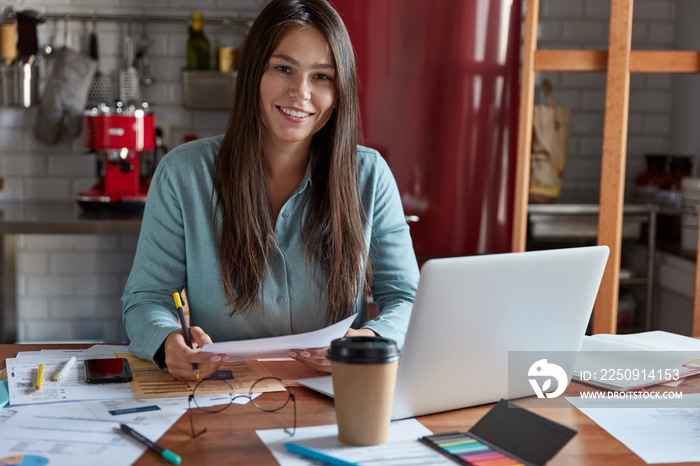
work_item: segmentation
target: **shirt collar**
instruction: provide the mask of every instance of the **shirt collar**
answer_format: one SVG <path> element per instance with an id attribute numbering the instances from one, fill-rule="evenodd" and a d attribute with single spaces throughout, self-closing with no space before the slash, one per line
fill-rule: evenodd
<path id="1" fill-rule="evenodd" d="M 298 194 L 304 191 L 307 186 L 312 186 L 311 173 L 311 157 L 309 157 L 309 161 L 307 163 L 305 174 L 301 182 L 293 194 Z"/>

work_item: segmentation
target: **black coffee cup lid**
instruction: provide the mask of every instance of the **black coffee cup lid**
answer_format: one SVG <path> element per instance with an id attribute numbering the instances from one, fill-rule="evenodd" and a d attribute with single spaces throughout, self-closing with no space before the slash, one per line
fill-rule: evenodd
<path id="1" fill-rule="evenodd" d="M 344 337 L 339 339 L 333 340 L 327 353 L 327 359 L 335 362 L 357 364 L 367 364 L 388 363 L 398 360 L 400 355 L 396 344 L 393 340 L 381 337 L 356 336 L 354 337 Z"/>

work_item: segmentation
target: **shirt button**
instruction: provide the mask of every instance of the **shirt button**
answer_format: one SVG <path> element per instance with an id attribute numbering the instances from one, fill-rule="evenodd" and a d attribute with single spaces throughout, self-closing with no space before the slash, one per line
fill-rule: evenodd
<path id="1" fill-rule="evenodd" d="M 288 212 L 284 212 L 282 215 L 284 218 L 288 218 L 290 214 Z"/>
<path id="2" fill-rule="evenodd" d="M 283 304 L 285 300 L 284 299 L 282 296 L 279 296 L 276 301 L 277 301 L 278 304 Z"/>

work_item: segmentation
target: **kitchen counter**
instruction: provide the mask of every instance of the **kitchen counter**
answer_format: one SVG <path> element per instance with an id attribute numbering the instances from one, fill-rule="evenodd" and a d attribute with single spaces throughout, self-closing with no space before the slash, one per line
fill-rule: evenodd
<path id="1" fill-rule="evenodd" d="M 23 234 L 139 234 L 143 211 L 132 212 L 88 211 L 82 209 L 76 201 L 6 201 L 0 202 L 0 234 L 6 235 Z"/>
<path id="2" fill-rule="evenodd" d="M 0 312 L 0 343 L 15 343 L 17 338 L 17 282 L 16 278 L 17 256 L 17 235 L 28 234 L 49 234 L 53 235 L 76 234 L 107 235 L 139 235 L 143 211 L 139 210 L 132 212 L 94 211 L 83 210 L 75 200 L 66 201 L 0 201 L 0 235 L 2 235 L 2 281 L 1 285 L 2 297 Z"/>
<path id="3" fill-rule="evenodd" d="M 597 239 L 599 204 L 564 204 L 554 203 L 552 204 L 528 204 L 528 218 L 529 222 L 528 233 L 531 238 L 588 239 Z M 638 238 L 641 234 L 641 225 L 650 221 L 652 216 L 654 220 L 660 208 L 653 204 L 626 204 L 623 208 L 623 217 L 622 238 Z"/>

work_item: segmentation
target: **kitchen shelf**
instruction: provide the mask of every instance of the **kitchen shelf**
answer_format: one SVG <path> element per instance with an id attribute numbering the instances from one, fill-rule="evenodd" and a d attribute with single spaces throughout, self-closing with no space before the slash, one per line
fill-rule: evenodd
<path id="1" fill-rule="evenodd" d="M 235 83 L 237 76 L 237 71 L 229 72 L 223 72 L 212 70 L 182 70 L 182 96 L 183 106 L 188 109 L 227 110 L 231 109 L 233 101 Z"/>
<path id="2" fill-rule="evenodd" d="M 62 14 L 52 13 L 45 13 L 42 15 L 46 20 L 63 21 L 87 21 L 108 22 L 139 23 L 187 23 L 191 20 L 190 16 L 141 15 L 94 14 L 80 13 L 66 13 Z M 247 26 L 256 18 L 252 17 L 236 17 L 232 16 L 218 17 L 210 17 L 204 16 L 204 24 L 217 24 L 225 26 L 236 24 Z"/>

